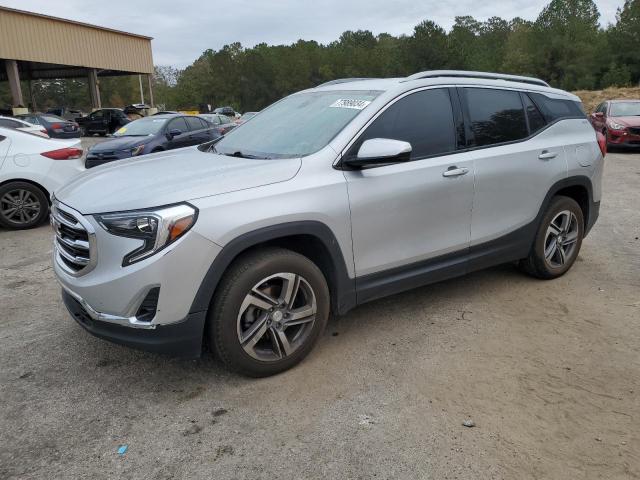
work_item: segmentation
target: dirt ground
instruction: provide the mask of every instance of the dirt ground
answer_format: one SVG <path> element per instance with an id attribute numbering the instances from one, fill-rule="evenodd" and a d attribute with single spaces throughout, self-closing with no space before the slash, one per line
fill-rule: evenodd
<path id="1" fill-rule="evenodd" d="M 533 280 L 507 265 L 377 301 L 332 322 L 314 352 L 299 367 L 273 378 L 252 381 L 226 372 L 213 358 L 185 361 L 138 352 L 93 338 L 73 322 L 63 307 L 50 265 L 51 235 L 48 226 L 25 232 L 0 231 L 0 479 L 78 479 L 82 478 L 219 479 L 631 479 L 640 476 L 640 155 L 619 153 L 607 156 L 603 205 L 599 222 L 585 241 L 578 261 L 569 273 L 556 281 Z M 116 452 L 121 445 L 129 446 L 123 455 Z M 471 418 L 474 429 L 461 425 Z"/>

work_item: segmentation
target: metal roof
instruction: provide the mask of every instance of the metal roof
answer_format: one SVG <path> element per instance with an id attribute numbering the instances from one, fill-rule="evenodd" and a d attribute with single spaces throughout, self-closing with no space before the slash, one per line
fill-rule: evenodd
<path id="1" fill-rule="evenodd" d="M 150 37 L 65 19 L 0 6 L 0 59 L 13 60 L 30 63 L 20 67 L 22 78 L 55 78 L 85 76 L 87 68 L 96 68 L 104 74 L 122 74 L 153 73 L 153 62 Z"/>

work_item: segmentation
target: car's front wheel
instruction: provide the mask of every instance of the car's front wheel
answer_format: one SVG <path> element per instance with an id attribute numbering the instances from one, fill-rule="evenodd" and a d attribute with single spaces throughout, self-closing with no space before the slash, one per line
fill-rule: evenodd
<path id="1" fill-rule="evenodd" d="M 27 229 L 40 225 L 48 217 L 49 205 L 46 196 L 42 190 L 31 183 L 17 181 L 6 183 L 0 187 L 0 226 L 11 229 Z"/>
<path id="2" fill-rule="evenodd" d="M 216 355 L 230 368 L 248 376 L 259 377 L 272 375 L 291 368 L 298 363 L 310 352 L 326 325 L 329 313 L 330 299 L 326 280 L 320 269 L 306 257 L 286 249 L 270 248 L 248 253 L 238 258 L 225 274 L 215 294 L 209 320 L 208 337 Z"/>
<path id="3" fill-rule="evenodd" d="M 551 203 L 540 224 L 533 247 L 528 257 L 521 261 L 521 265 L 526 272 L 539 278 L 548 279 L 558 278 L 569 270 L 577 258 L 581 245 L 584 233 L 584 218 L 582 210 L 574 199 L 563 196 L 557 196 L 552 199 Z"/>

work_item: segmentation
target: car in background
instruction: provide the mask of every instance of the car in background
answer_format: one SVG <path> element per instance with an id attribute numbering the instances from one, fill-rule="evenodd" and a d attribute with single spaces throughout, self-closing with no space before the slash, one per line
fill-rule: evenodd
<path id="1" fill-rule="evenodd" d="M 82 135 L 79 126 L 76 122 L 67 120 L 52 114 L 32 113 L 28 114 L 18 115 L 14 118 L 17 118 L 32 124 L 40 126 L 45 129 L 49 137 L 63 139 L 78 138 Z"/>
<path id="2" fill-rule="evenodd" d="M 89 149 L 85 163 L 87 169 L 117 160 L 184 147 L 197 145 L 217 139 L 221 136 L 213 125 L 197 116 L 168 114 L 170 115 L 154 115 L 131 122 L 115 132 L 114 138 L 95 145 Z"/>
<path id="3" fill-rule="evenodd" d="M 46 219 L 49 212 L 49 199 L 54 192 L 84 170 L 82 157 L 83 153 L 79 139 L 62 140 L 45 138 L 18 130 L 0 126 L 0 159 L 5 160 L 0 162 L 0 227 L 12 229 L 26 229 L 41 225 Z"/>
<path id="4" fill-rule="evenodd" d="M 220 114 L 215 114 L 211 113 L 209 114 L 201 114 L 197 116 L 204 119 L 215 127 L 218 132 L 223 136 L 237 126 L 228 116 Z"/>
<path id="5" fill-rule="evenodd" d="M 115 108 L 106 108 L 97 110 L 86 116 L 81 118 L 77 121 L 82 131 L 83 135 L 92 135 L 96 134 L 104 136 L 111 134 L 130 122 L 123 110 Z"/>
<path id="6" fill-rule="evenodd" d="M 241 115 L 238 119 L 236 119 L 234 123 L 237 125 L 240 125 L 244 123 L 255 116 L 258 112 L 245 112 L 245 113 Z"/>
<path id="7" fill-rule="evenodd" d="M 17 118 L 6 117 L 0 116 L 0 127 L 10 128 L 30 133 L 44 137 L 49 138 L 47 131 L 41 126 L 32 124 L 21 119 Z"/>
<path id="8" fill-rule="evenodd" d="M 640 147 L 640 100 L 609 100 L 601 103 L 590 116 L 589 119 L 595 130 L 604 134 L 609 147 Z"/>
<path id="9" fill-rule="evenodd" d="M 213 113 L 218 114 L 225 115 L 231 118 L 240 118 L 241 114 L 235 111 L 232 107 L 228 106 L 224 107 L 221 107 L 214 109 Z"/>
<path id="10" fill-rule="evenodd" d="M 55 115 L 62 118 L 66 120 L 76 121 L 79 118 L 86 116 L 86 113 L 78 109 L 69 108 L 63 107 L 56 107 L 48 109 L 46 113 Z"/>

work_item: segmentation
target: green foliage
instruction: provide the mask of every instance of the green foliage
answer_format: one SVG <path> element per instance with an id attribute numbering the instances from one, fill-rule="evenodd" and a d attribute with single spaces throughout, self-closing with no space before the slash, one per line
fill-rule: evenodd
<path id="1" fill-rule="evenodd" d="M 292 92 L 311 87 L 332 79 L 348 77 L 402 77 L 419 71 L 433 69 L 453 69 L 491 71 L 536 76 L 546 80 L 555 86 L 569 90 L 635 84 L 640 80 L 640 0 L 627 0 L 618 11 L 616 24 L 599 27 L 600 14 L 593 0 L 552 0 L 533 23 L 517 17 L 510 21 L 494 16 L 483 22 L 468 16 L 457 17 L 449 33 L 430 19 L 420 22 L 409 36 L 396 37 L 386 33 L 375 35 L 369 30 L 346 31 L 335 41 L 325 45 L 313 41 L 299 40 L 295 44 L 270 46 L 264 43 L 245 49 L 238 43 L 231 43 L 218 50 L 206 50 L 190 65 L 181 71 L 169 66 L 157 66 L 153 78 L 155 102 L 167 109 L 194 109 L 206 103 L 216 107 L 229 105 L 240 111 L 258 110 Z M 86 81 L 36 82 L 34 89 L 38 106 L 63 105 L 89 108 Z M 103 105 L 117 106 L 140 101 L 138 79 L 134 77 L 101 78 Z M 0 84 L 0 102 L 8 102 L 7 88 Z"/>

